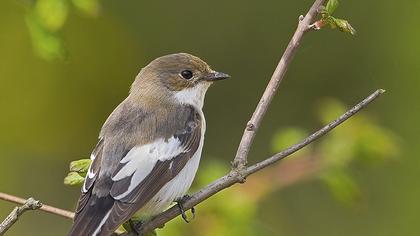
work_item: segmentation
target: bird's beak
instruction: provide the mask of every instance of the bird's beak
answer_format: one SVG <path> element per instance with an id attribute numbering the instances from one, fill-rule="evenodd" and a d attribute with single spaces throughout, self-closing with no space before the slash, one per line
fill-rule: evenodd
<path id="1" fill-rule="evenodd" d="M 220 72 L 212 71 L 212 72 L 207 74 L 207 75 L 204 76 L 204 80 L 209 81 L 215 81 L 222 80 L 230 78 L 231 77 L 227 74 Z"/>

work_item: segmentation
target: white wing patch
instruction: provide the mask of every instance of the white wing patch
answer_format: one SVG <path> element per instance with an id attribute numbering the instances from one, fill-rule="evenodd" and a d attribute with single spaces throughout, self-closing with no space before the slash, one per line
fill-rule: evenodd
<path id="1" fill-rule="evenodd" d="M 101 156 L 103 145 L 103 138 L 100 137 L 98 142 L 95 148 L 90 156 L 91 162 L 91 163 L 88 169 L 87 175 L 83 184 L 82 189 L 82 193 L 84 193 L 88 192 L 89 188 L 91 188 L 97 176 L 97 172 L 99 172 L 99 167 L 98 163 L 95 164 L 95 160 L 97 161 L 96 162 L 100 161 L 101 160 Z M 100 159 L 96 160 L 98 158 Z"/>
<path id="2" fill-rule="evenodd" d="M 178 155 L 182 152 L 185 151 L 182 146 L 180 140 L 173 137 L 169 138 L 171 139 L 165 140 L 162 138 L 157 140 L 152 143 L 146 144 L 141 146 L 137 146 L 133 148 L 129 151 L 125 157 L 123 157 L 120 163 L 125 164 L 112 178 L 113 181 L 118 181 L 124 178 L 128 177 L 132 175 L 131 181 L 127 191 L 113 198 L 118 200 L 126 196 L 137 186 L 141 183 L 144 179 L 153 169 L 157 161 L 163 161 L 168 160 Z"/>
<path id="3" fill-rule="evenodd" d="M 163 211 L 171 204 L 176 200 L 181 197 L 187 192 L 191 185 L 193 181 L 198 168 L 203 146 L 204 140 L 204 135 L 206 127 L 204 116 L 203 116 L 202 126 L 202 130 L 200 142 L 199 146 L 197 150 L 192 157 L 178 175 L 173 179 L 163 186 L 159 192 L 139 211 L 141 215 L 148 216 L 157 214 Z"/>
<path id="4" fill-rule="evenodd" d="M 86 185 L 86 179 L 82 187 L 82 192 L 85 193 L 87 192 Z"/>
<path id="5" fill-rule="evenodd" d="M 162 187 L 160 191 L 139 211 L 141 215 L 148 216 L 157 214 L 165 210 L 173 201 L 178 199 L 182 197 L 187 192 L 191 185 L 193 181 L 198 168 L 203 144 L 202 145 L 202 141 L 199 148 L 191 159 L 177 176 Z"/>
<path id="6" fill-rule="evenodd" d="M 92 170 L 92 166 L 93 162 L 95 159 L 95 155 L 92 153 L 90 157 L 91 161 L 91 163 L 88 169 L 87 176 L 90 179 L 94 178 L 96 174 Z M 83 185 L 82 188 L 82 192 L 86 193 L 88 190 L 86 188 L 86 180 L 85 180 Z"/>
<path id="7" fill-rule="evenodd" d="M 91 168 L 92 164 L 89 166 L 88 173 L 88 177 L 90 178 L 92 178 L 97 174 L 93 172 Z M 95 159 L 95 155 L 93 154 L 91 154 L 90 158 L 91 160 L 91 164 Z"/>

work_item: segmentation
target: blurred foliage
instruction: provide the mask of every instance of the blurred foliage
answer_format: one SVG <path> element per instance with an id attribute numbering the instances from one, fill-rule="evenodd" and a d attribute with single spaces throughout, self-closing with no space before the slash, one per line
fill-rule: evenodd
<path id="1" fill-rule="evenodd" d="M 67 52 L 61 31 L 66 22 L 72 7 L 88 16 L 97 16 L 99 9 L 99 0 L 34 0 L 33 2 L 29 2 L 26 18 L 27 27 L 31 36 L 34 49 L 37 55 L 46 60 L 64 59 L 66 58 Z M 315 25 L 318 29 L 327 24 L 333 29 L 337 28 L 341 31 L 353 34 L 357 33 L 347 20 L 345 20 L 331 16 L 338 6 L 338 0 L 329 0 L 325 7 L 323 7 L 320 12 L 322 17 L 320 21 L 316 22 Z"/>
<path id="2" fill-rule="evenodd" d="M 345 204 L 352 204 L 362 195 L 358 185 L 349 174 L 351 165 L 359 163 L 364 164 L 376 164 L 397 157 L 400 151 L 398 139 L 395 134 L 385 128 L 378 125 L 373 118 L 363 113 L 353 117 L 329 133 L 318 142 L 303 150 L 299 155 L 311 156 L 315 156 L 322 167 L 318 177 L 322 181 L 324 182 L 336 199 Z M 317 105 L 317 112 L 318 118 L 322 125 L 325 125 L 338 117 L 348 109 L 340 102 L 334 99 L 325 99 Z M 286 147 L 303 139 L 308 133 L 298 128 L 287 128 L 279 131 L 275 136 L 273 140 L 273 151 L 279 151 Z"/>
<path id="3" fill-rule="evenodd" d="M 65 59 L 67 53 L 61 31 L 67 20 L 72 6 L 77 10 L 89 16 L 96 16 L 98 13 L 99 5 L 98 0 L 36 0 L 27 4 L 26 22 L 32 41 L 34 49 L 37 55 L 46 60 Z"/>

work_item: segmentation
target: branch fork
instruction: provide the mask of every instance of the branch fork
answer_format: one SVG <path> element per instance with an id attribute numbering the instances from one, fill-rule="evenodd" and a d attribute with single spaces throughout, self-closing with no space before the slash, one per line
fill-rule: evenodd
<path id="1" fill-rule="evenodd" d="M 29 210 L 36 210 L 42 207 L 42 203 L 32 198 L 28 198 L 22 206 L 16 207 L 14 209 L 4 220 L 0 225 L 0 236 L 4 235 L 4 234 L 19 218 L 23 213 Z"/>

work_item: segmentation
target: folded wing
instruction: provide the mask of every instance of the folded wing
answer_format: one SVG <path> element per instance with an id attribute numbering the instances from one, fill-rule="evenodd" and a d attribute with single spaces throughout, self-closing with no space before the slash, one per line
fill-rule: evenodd
<path id="1" fill-rule="evenodd" d="M 118 226 L 126 221 L 153 198 L 165 184 L 172 180 L 185 166 L 198 150 L 200 144 L 202 124 L 201 117 L 193 108 L 190 113 L 185 121 L 184 128 L 175 131 L 173 135 L 168 138 L 157 138 L 152 142 L 141 145 L 135 145 L 126 151 L 122 150 L 118 153 L 125 153 L 120 158 L 114 157 L 118 162 L 114 172 L 107 179 L 100 174 L 104 159 L 103 154 L 110 153 L 103 150 L 107 148 L 107 137 L 100 140 L 92 155 L 93 160 L 84 184 L 76 212 L 75 222 L 69 235 L 109 235 L 116 230 Z"/>

